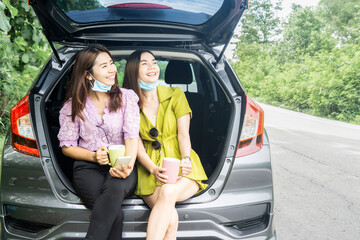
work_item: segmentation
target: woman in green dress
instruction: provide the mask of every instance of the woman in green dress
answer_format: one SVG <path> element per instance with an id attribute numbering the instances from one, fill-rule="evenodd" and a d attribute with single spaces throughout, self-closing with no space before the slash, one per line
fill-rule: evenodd
<path id="1" fill-rule="evenodd" d="M 134 90 L 139 95 L 140 119 L 140 135 L 141 139 L 137 156 L 138 160 L 138 184 L 135 193 L 143 198 L 143 199 L 152 210 L 151 211 L 147 228 L 147 239 L 176 239 L 178 223 L 178 215 L 175 206 L 176 202 L 185 200 L 208 187 L 203 182 L 207 177 L 197 154 L 191 149 L 191 145 L 189 132 L 190 120 L 192 113 L 184 93 L 180 88 L 172 87 L 166 87 L 158 84 L 160 69 L 154 56 L 150 51 L 142 50 L 137 50 L 130 55 L 126 63 L 123 87 Z M 181 170 L 180 176 L 175 184 L 166 184 L 167 176 L 163 174 L 162 161 L 164 157 L 170 157 L 179 159 Z"/>

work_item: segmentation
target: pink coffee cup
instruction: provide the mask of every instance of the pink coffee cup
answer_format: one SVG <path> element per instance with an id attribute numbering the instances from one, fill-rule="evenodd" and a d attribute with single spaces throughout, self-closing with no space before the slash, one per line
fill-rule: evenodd
<path id="1" fill-rule="evenodd" d="M 179 175 L 180 161 L 180 160 L 175 158 L 165 157 L 163 160 L 162 168 L 167 168 L 165 169 L 167 170 L 162 173 L 168 176 L 167 182 L 165 183 L 170 184 L 175 184 L 177 180 Z"/>

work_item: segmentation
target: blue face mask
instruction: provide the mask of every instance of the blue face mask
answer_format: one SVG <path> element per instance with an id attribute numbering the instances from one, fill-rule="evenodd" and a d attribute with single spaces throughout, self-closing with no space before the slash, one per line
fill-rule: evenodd
<path id="1" fill-rule="evenodd" d="M 94 82 L 92 86 L 92 90 L 94 91 L 101 92 L 106 92 L 110 91 L 110 90 L 112 86 L 109 86 L 102 83 L 98 81 L 90 74 L 94 80 Z"/>
<path id="2" fill-rule="evenodd" d="M 93 91 L 102 92 L 108 92 L 111 88 L 113 86 L 109 86 L 104 84 L 100 82 L 95 79 L 92 89 Z"/>
<path id="3" fill-rule="evenodd" d="M 159 82 L 160 81 L 157 81 L 153 83 L 147 83 L 141 80 L 140 79 L 139 84 L 140 88 L 145 91 L 151 91 L 153 90 L 158 86 Z"/>

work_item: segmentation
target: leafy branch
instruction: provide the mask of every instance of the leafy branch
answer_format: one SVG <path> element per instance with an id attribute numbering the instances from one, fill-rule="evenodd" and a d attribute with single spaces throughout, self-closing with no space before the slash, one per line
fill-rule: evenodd
<path id="1" fill-rule="evenodd" d="M 43 34 L 39 23 L 34 12 L 28 4 L 26 0 L 18 0 L 16 1 L 4 0 L 0 2 L 0 84 L 0 134 L 2 134 L 8 129 L 10 121 L 9 119 L 10 109 L 13 105 L 25 95 L 39 71 L 50 54 L 50 50 L 46 39 Z"/>

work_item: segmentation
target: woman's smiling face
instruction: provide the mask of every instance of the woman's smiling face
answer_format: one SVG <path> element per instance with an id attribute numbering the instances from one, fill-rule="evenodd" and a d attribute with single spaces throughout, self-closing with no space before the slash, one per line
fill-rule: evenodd
<path id="1" fill-rule="evenodd" d="M 152 83 L 157 81 L 159 77 L 160 69 L 154 56 L 147 52 L 145 52 L 141 54 L 139 69 L 139 73 L 138 78 L 143 81 L 147 83 Z"/>
<path id="2" fill-rule="evenodd" d="M 100 82 L 106 85 L 111 86 L 115 84 L 115 74 L 116 76 L 117 69 L 112 59 L 106 52 L 102 52 L 96 57 L 94 66 L 92 68 L 92 74 L 95 79 Z"/>

